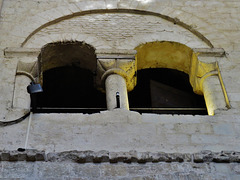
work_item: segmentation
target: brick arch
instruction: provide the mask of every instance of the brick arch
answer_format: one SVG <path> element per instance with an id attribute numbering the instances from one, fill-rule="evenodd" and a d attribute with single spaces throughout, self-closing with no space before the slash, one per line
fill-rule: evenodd
<path id="1" fill-rule="evenodd" d="M 72 12 L 71 14 L 67 14 L 63 16 L 58 16 L 56 15 L 56 19 L 54 19 L 55 17 L 51 17 L 50 20 L 44 23 L 28 34 L 25 40 L 21 43 L 21 47 L 24 47 L 29 40 L 37 33 L 43 29 L 51 25 L 53 25 L 65 20 L 70 19 L 74 17 L 82 16 L 92 14 L 112 13 L 127 13 L 131 14 L 148 15 L 158 17 L 173 23 L 189 31 L 196 36 L 208 46 L 212 48 L 213 46 L 211 42 L 202 34 L 193 28 L 189 25 L 183 22 L 176 18 L 173 18 L 169 16 L 154 12 L 150 11 L 135 9 L 94 9 L 88 10 L 84 9 L 83 11 Z M 46 37 L 42 40 L 46 42 L 44 44 L 52 42 L 51 37 Z M 44 16 L 48 16 L 48 13 L 52 13 L 50 10 L 50 12 L 46 12 L 45 11 Z M 58 40 L 58 41 L 61 39 L 54 39 L 55 41 Z M 68 37 L 72 39 L 67 39 L 69 40 L 73 39 L 71 38 L 73 37 Z M 80 39 L 75 39 L 78 40 Z"/>
<path id="2" fill-rule="evenodd" d="M 36 48 L 41 48 L 47 44 L 57 42 L 75 41 L 83 41 L 88 44 L 94 45 L 94 48 L 98 49 L 98 48 L 101 44 L 98 43 L 102 41 L 97 38 L 98 37 L 88 35 L 86 34 L 81 34 L 73 33 L 75 34 L 66 33 L 64 34 L 54 34 L 54 36 L 49 35 L 49 36 L 45 37 L 47 36 L 38 37 L 38 39 L 34 42 L 37 42 L 37 44 L 33 43 L 27 44 L 23 47 Z M 112 47 L 106 46 L 103 48 L 109 49 Z M 31 40 L 34 40 L 36 38 L 34 37 L 33 37 L 34 39 L 31 38 Z"/>

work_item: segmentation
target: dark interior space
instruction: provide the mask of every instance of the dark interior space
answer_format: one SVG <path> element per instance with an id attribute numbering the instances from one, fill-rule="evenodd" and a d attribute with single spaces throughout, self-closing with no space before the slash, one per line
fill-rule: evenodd
<path id="1" fill-rule="evenodd" d="M 161 68 L 157 68 L 155 69 L 145 69 L 137 71 L 137 85 L 134 90 L 128 93 L 130 109 L 134 110 L 134 109 L 141 113 L 144 112 L 151 112 L 161 114 L 190 114 L 194 115 L 197 114 L 202 115 L 206 115 L 207 113 L 204 97 L 200 95 L 195 94 L 189 82 L 189 76 L 183 72 L 177 70 Z M 156 110 L 156 108 L 164 108 L 160 110 Z M 170 109 L 174 107 L 176 109 Z M 150 110 L 149 108 L 154 108 Z M 145 108 L 144 110 L 141 108 Z"/>
<path id="2" fill-rule="evenodd" d="M 90 113 L 94 113 L 99 112 L 102 108 L 106 110 L 106 101 L 105 94 L 97 90 L 94 86 L 94 75 L 92 71 L 80 68 L 76 66 L 63 66 L 65 67 L 60 67 L 48 70 L 43 73 L 43 93 L 39 94 L 37 98 L 37 102 L 38 112 L 57 112 L 66 113 L 73 112 Z"/>

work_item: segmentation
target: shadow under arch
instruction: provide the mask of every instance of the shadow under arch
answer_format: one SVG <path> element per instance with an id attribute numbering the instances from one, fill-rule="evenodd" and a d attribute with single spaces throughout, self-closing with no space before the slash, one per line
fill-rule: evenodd
<path id="1" fill-rule="evenodd" d="M 176 18 L 174 18 L 158 13 L 150 11 L 147 11 L 135 9 L 122 9 L 118 8 L 120 9 L 95 9 L 78 12 L 64 16 L 58 18 L 48 22 L 40 26 L 28 35 L 26 39 L 22 42 L 21 47 L 25 47 L 24 46 L 31 38 L 33 36 L 38 32 L 47 27 L 51 25 L 53 25 L 65 20 L 67 20 L 75 17 L 93 14 L 113 13 L 124 13 L 135 14 L 153 16 L 158 17 L 171 22 L 176 25 L 178 25 L 189 31 L 199 38 L 201 40 L 206 43 L 209 47 L 213 48 L 214 47 L 212 43 L 202 34 L 191 26 L 183 22 Z"/>

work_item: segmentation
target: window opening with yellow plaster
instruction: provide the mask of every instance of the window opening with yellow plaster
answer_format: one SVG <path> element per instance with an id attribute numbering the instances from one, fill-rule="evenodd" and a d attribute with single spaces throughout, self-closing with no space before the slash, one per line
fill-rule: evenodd
<path id="1" fill-rule="evenodd" d="M 137 74 L 137 84 L 133 91 L 129 92 L 129 103 L 130 109 L 136 110 L 141 113 L 146 113 L 169 114 L 190 114 L 195 115 L 197 114 L 206 115 L 207 113 L 204 97 L 200 95 L 195 94 L 192 89 L 191 84 L 190 86 L 188 75 L 182 72 L 173 69 L 159 68 L 152 69 L 147 69 L 139 70 Z"/>
<path id="2" fill-rule="evenodd" d="M 177 70 L 182 72 L 188 74 L 188 79 L 194 93 L 200 95 L 204 95 L 205 102 L 207 109 L 208 115 L 214 115 L 217 110 L 220 110 L 230 108 L 230 106 L 225 88 L 222 79 L 218 64 L 217 62 L 208 63 L 202 62 L 197 59 L 199 54 L 195 52 L 190 48 L 185 45 L 175 42 L 157 41 L 155 42 L 151 42 L 139 45 L 136 49 L 137 51 L 136 59 L 137 63 L 137 71 L 156 68 L 165 68 Z M 165 76 L 168 80 L 169 76 L 165 72 L 161 75 L 151 75 L 158 79 L 158 76 Z M 152 81 L 152 88 L 154 83 L 155 89 L 159 84 L 157 86 L 156 82 Z M 204 103 L 200 103 L 200 107 L 201 109 Z M 177 80 L 175 82 L 177 85 Z"/>

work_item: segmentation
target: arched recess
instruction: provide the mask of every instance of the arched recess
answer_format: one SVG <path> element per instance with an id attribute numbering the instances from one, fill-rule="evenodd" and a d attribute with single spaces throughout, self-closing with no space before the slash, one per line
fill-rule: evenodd
<path id="1" fill-rule="evenodd" d="M 83 42 L 73 42 L 62 42 L 52 43 L 48 44 L 42 48 L 38 61 L 39 65 L 39 81 L 43 86 L 43 93 L 38 95 L 37 100 L 37 105 L 41 112 L 73 112 L 72 109 L 69 110 L 69 108 L 75 108 L 75 111 L 74 112 L 79 112 L 87 113 L 98 112 L 100 109 L 90 109 L 93 108 L 105 108 L 105 94 L 97 90 L 95 86 L 96 71 L 97 65 L 97 61 L 95 53 L 95 48 L 92 46 Z M 76 108 L 81 108 L 78 111 Z M 46 108 L 49 110 L 44 110 Z"/>
<path id="2" fill-rule="evenodd" d="M 89 70 L 92 72 L 96 72 L 97 62 L 95 52 L 95 48 L 92 46 L 83 42 L 71 41 L 68 41 L 64 42 L 50 43 L 44 46 L 41 50 L 41 52 L 38 58 L 39 66 L 39 73 L 40 80 L 39 80 L 42 84 L 43 78 L 43 72 L 44 72 L 51 69 L 66 66 L 77 66 L 77 67 Z"/>
<path id="3" fill-rule="evenodd" d="M 209 116 L 210 115 L 214 115 L 215 111 L 221 109 L 226 109 L 227 104 L 226 103 L 223 91 L 223 86 L 219 80 L 220 73 L 218 69 L 218 65 L 217 62 L 211 63 L 204 63 L 198 60 L 198 55 L 190 48 L 185 45 L 175 42 L 164 42 L 157 41 L 155 42 L 151 42 L 144 44 L 142 44 L 136 47 L 137 52 L 136 56 L 137 66 L 137 70 L 152 68 L 164 68 L 175 69 L 184 72 L 189 75 L 189 81 L 195 93 L 200 95 L 204 95 L 205 100 Z"/>
<path id="4" fill-rule="evenodd" d="M 176 36 L 179 42 L 186 44 L 193 48 L 202 47 L 200 48 L 213 47 L 212 43 L 202 34 L 189 25 L 175 18 L 155 12 L 133 9 L 91 9 L 93 10 L 82 11 L 60 17 L 43 24 L 30 33 L 22 43 L 20 47 L 37 48 L 47 42 L 49 43 L 53 41 L 71 40 L 84 41 L 93 45 L 94 42 L 96 49 L 106 48 L 133 49 L 137 44 L 152 41 L 158 40 L 173 41 L 173 35 Z M 114 15 L 120 16 L 116 20 L 111 17 L 108 19 L 102 21 L 94 17 L 100 15 L 107 16 Z M 83 18 L 85 17 L 94 23 L 84 22 L 78 22 L 78 18 Z M 143 16 L 147 19 L 138 19 L 136 20 L 130 16 Z M 95 28 L 91 27 L 97 24 L 99 31 Z M 52 30 L 51 27 L 54 29 L 58 28 L 58 31 Z M 103 33 L 99 32 L 102 30 L 106 31 Z M 67 25 L 67 29 L 64 23 L 65 21 Z M 77 27 L 73 25 L 77 23 Z M 119 23 L 121 27 L 117 27 Z M 125 23 L 121 24 L 122 20 Z M 118 24 L 114 23 L 118 21 Z"/>

